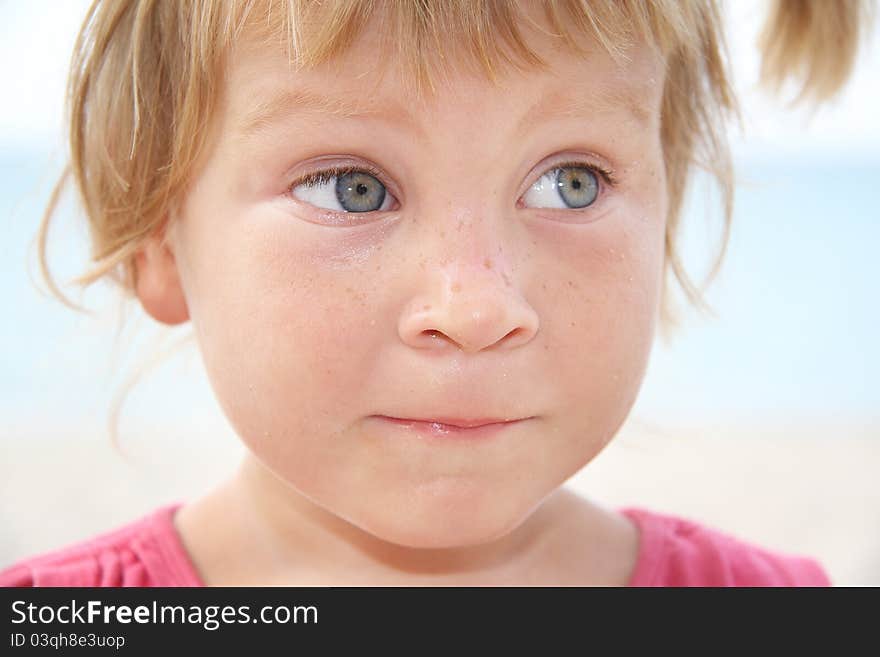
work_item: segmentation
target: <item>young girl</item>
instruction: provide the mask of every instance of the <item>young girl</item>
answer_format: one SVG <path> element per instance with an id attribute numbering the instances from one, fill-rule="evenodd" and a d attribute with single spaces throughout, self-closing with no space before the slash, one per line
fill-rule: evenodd
<path id="1" fill-rule="evenodd" d="M 656 331 L 674 325 L 665 283 L 671 271 L 696 305 L 702 299 L 683 271 L 677 250 L 678 220 L 689 177 L 698 165 L 714 173 L 729 205 L 733 181 L 722 123 L 737 112 L 724 62 L 720 10 L 712 0 L 421 1 L 400 0 L 242 1 L 95 0 L 77 43 L 70 79 L 71 170 L 89 221 L 96 265 L 80 282 L 112 277 L 157 321 L 171 325 L 191 321 L 217 399 L 248 451 L 239 469 L 202 499 L 164 507 L 109 534 L 17 563 L 0 573 L 5 586 L 375 585 L 828 585 L 825 570 L 811 558 L 773 553 L 687 520 L 640 508 L 606 509 L 561 487 L 612 440 L 636 399 Z M 853 66 L 864 7 L 853 2 L 803 4 L 776 2 L 764 39 L 766 78 L 777 83 L 797 73 L 805 95 L 824 100 L 840 88 Z"/>

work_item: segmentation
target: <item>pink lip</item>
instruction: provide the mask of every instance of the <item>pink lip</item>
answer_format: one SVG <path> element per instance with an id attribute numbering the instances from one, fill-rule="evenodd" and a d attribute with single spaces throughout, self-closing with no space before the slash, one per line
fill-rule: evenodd
<path id="1" fill-rule="evenodd" d="M 523 420 L 506 421 L 498 420 L 467 420 L 447 418 L 432 420 L 421 420 L 394 418 L 387 416 L 375 416 L 385 422 L 405 428 L 426 436 L 441 437 L 473 438 L 488 437 L 496 434 L 523 421 Z"/>

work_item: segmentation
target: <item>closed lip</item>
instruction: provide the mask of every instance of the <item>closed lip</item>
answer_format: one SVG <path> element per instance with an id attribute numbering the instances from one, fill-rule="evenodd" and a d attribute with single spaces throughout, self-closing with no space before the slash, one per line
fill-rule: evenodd
<path id="1" fill-rule="evenodd" d="M 473 419 L 442 417 L 430 418 L 405 418 L 381 415 L 378 417 L 400 422 L 417 422 L 433 424 L 439 424 L 461 428 L 473 428 L 493 424 L 511 423 L 519 421 L 526 418 L 505 419 L 501 418 L 481 418 Z"/>

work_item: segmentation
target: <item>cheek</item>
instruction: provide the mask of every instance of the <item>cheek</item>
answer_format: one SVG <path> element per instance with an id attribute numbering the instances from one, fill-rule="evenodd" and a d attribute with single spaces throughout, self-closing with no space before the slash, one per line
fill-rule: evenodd
<path id="1" fill-rule="evenodd" d="M 635 399 L 645 371 L 653 339 L 662 278 L 664 239 L 664 224 L 659 218 L 639 213 L 592 226 L 590 230 L 565 234 L 556 232 L 552 251 L 558 255 L 541 284 L 541 297 L 547 300 L 543 310 L 544 350 L 556 367 L 553 385 L 566 413 L 578 427 L 592 427 L 591 434 L 609 440 L 625 417 Z"/>
<path id="2" fill-rule="evenodd" d="M 267 228 L 264 222 L 258 229 L 229 231 L 229 240 L 221 235 L 199 252 L 206 255 L 198 261 L 194 295 L 200 304 L 193 318 L 205 365 L 221 406 L 243 440 L 259 453 L 261 444 L 274 444 L 273 449 L 296 449 L 296 458 L 303 459 L 310 446 L 287 438 L 331 433 L 344 423 L 346 403 L 357 398 L 366 375 L 373 367 L 378 350 L 364 346 L 370 339 L 365 318 L 369 308 L 366 295 L 350 286 L 352 276 L 344 277 L 314 262 L 314 253 L 307 241 L 295 239 L 290 230 Z"/>

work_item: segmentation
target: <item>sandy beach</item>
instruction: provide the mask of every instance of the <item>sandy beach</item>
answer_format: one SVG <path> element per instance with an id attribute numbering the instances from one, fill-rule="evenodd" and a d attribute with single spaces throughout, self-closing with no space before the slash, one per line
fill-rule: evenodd
<path id="1" fill-rule="evenodd" d="M 744 539 L 775 550 L 815 557 L 825 566 L 835 585 L 880 585 L 880 488 L 875 481 L 880 470 L 880 430 L 873 423 L 766 423 L 676 428 L 630 420 L 606 450 L 565 484 L 577 492 L 611 506 L 639 506 L 695 519 Z M 194 498 L 233 469 L 241 450 L 230 428 L 216 421 L 172 428 L 124 429 L 120 452 L 113 447 L 105 431 L 92 432 L 17 428 L 4 432 L 0 468 L 0 565 L 114 528 L 166 502 Z"/>

